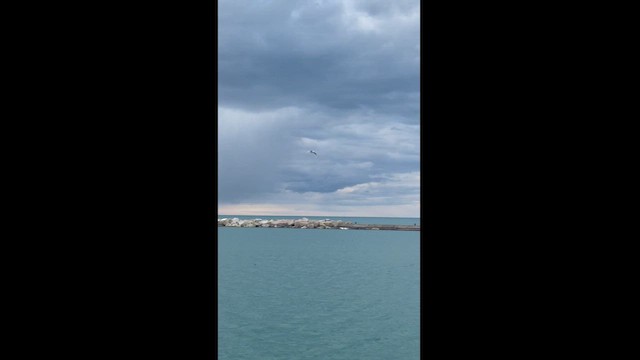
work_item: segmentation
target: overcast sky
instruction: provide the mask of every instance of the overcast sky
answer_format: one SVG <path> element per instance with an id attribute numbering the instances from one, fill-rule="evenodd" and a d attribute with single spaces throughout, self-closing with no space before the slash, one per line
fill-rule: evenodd
<path id="1" fill-rule="evenodd" d="M 218 213 L 230 215 L 372 216 L 419 217 L 420 67 L 419 0 L 218 0 Z"/>

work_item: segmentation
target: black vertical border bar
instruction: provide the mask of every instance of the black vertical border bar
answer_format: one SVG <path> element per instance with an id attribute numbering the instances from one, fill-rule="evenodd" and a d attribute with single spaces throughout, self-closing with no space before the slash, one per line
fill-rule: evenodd
<path id="1" fill-rule="evenodd" d="M 211 240 L 209 243 L 208 254 L 212 254 L 213 260 L 211 263 L 213 267 L 210 271 L 213 278 L 213 284 L 207 284 L 209 287 L 209 303 L 213 308 L 209 307 L 208 319 L 209 329 L 208 333 L 213 341 L 207 353 L 209 359 L 218 359 L 218 279 L 217 272 L 218 264 L 217 211 L 218 189 L 217 191 L 218 171 L 217 151 L 218 139 L 218 126 L 217 111 L 218 99 L 217 95 L 218 53 L 217 39 L 218 13 L 218 4 L 217 0 L 211 0 L 209 3 L 210 24 L 209 33 L 209 74 L 209 112 L 210 135 L 213 139 L 209 154 L 210 172 L 211 186 L 209 190 L 210 207 L 207 215 L 211 225 Z"/>

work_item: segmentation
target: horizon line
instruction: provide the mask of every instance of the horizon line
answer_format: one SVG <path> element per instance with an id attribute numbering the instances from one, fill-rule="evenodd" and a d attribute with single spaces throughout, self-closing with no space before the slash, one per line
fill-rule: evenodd
<path id="1" fill-rule="evenodd" d="M 305 217 L 323 217 L 327 218 L 334 217 L 349 217 L 370 218 L 420 218 L 420 216 L 363 216 L 357 215 L 359 216 L 347 215 L 288 215 L 280 214 L 276 215 L 262 214 L 222 214 L 218 213 L 218 216 L 224 215 L 227 216 L 264 216 L 275 217 L 279 216 L 298 217 L 298 216 Z"/>

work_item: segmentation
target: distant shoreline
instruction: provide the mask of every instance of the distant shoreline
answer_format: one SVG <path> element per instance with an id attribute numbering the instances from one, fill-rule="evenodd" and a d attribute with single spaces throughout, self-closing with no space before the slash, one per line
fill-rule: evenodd
<path id="1" fill-rule="evenodd" d="M 224 218 L 218 220 L 218 227 L 268 228 L 286 228 L 309 229 L 326 229 L 349 230 L 384 230 L 407 231 L 420 231 L 420 225 L 383 224 L 359 224 L 352 222 L 326 219 L 322 220 L 309 220 L 308 218 L 292 219 L 272 219 L 264 220 L 259 218 L 253 219 Z"/>

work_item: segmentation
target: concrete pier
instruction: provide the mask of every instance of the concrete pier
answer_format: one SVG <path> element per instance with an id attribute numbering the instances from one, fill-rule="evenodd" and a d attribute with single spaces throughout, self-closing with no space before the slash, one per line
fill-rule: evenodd
<path id="1" fill-rule="evenodd" d="M 271 219 L 267 220 L 257 219 L 252 219 L 224 218 L 218 220 L 218 227 L 253 227 L 276 228 L 320 229 L 353 230 L 385 230 L 408 231 L 420 231 L 420 225 L 374 224 L 359 224 L 337 220 L 326 219 L 322 220 L 310 220 L 306 218 L 296 219 Z"/>

